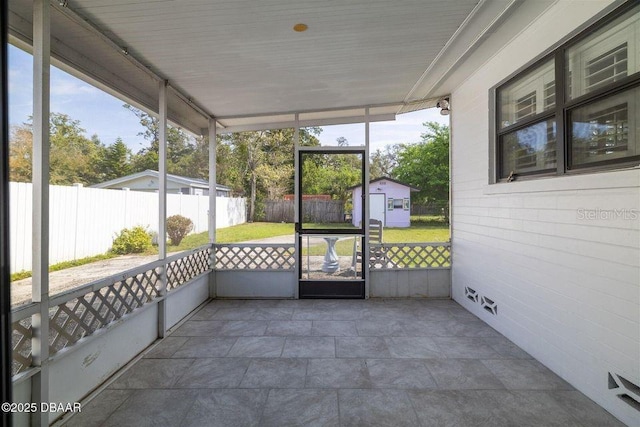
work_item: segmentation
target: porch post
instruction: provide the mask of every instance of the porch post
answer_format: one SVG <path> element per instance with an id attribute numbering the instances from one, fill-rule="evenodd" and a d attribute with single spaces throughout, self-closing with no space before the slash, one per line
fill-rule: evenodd
<path id="1" fill-rule="evenodd" d="M 166 193 L 167 189 L 166 179 L 167 141 L 167 89 L 168 83 L 166 80 L 159 83 L 159 105 L 158 128 L 159 150 L 159 214 L 158 243 L 159 259 L 164 260 L 166 257 L 166 229 L 167 197 Z M 166 311 L 167 275 L 167 264 L 164 262 L 160 276 L 160 287 L 159 292 L 160 300 L 158 303 L 158 338 L 164 338 L 166 331 Z"/>
<path id="2" fill-rule="evenodd" d="M 369 190 L 370 172 L 370 126 L 369 109 L 368 106 L 365 110 L 365 152 L 363 161 L 364 165 L 363 201 L 365 208 L 364 212 L 365 218 L 363 218 L 365 235 L 363 247 L 363 254 L 362 258 L 363 262 L 363 267 L 365 282 L 365 299 L 369 299 L 370 271 L 369 265 L 370 255 L 369 239 L 370 231 L 369 221 L 370 215 Z"/>
<path id="3" fill-rule="evenodd" d="M 297 112 L 295 115 L 294 142 L 294 222 L 297 228 L 300 214 L 299 209 L 300 205 L 299 200 L 301 196 L 300 193 L 301 190 L 299 184 L 299 145 L 300 141 L 299 126 L 299 115 Z M 301 250 L 299 234 L 296 228 L 294 232 L 294 240 L 295 268 L 295 275 L 294 298 L 299 300 L 299 293 L 300 263 L 301 258 L 299 255 Z"/>
<path id="4" fill-rule="evenodd" d="M 208 126 L 209 140 L 209 212 L 208 219 L 209 223 L 208 228 L 209 242 L 211 246 L 210 264 L 212 271 L 209 277 L 209 296 L 215 298 L 217 294 L 215 276 L 215 264 L 216 256 L 215 252 L 216 234 L 216 225 L 217 179 L 217 130 L 215 118 L 209 118 Z"/>
<path id="5" fill-rule="evenodd" d="M 50 131 L 49 125 L 50 107 L 50 0 L 34 0 L 33 5 L 33 152 L 32 179 L 33 183 L 32 248 L 32 301 L 39 304 L 39 313 L 32 315 L 32 346 L 33 366 L 41 368 L 32 381 L 32 403 L 49 402 L 49 368 L 48 364 L 49 352 L 49 279 L 48 275 L 49 255 L 49 177 Z M 32 413 L 31 424 L 35 426 L 49 426 L 49 414 L 36 411 Z"/>
<path id="6" fill-rule="evenodd" d="M 8 68 L 7 64 L 8 24 L 7 14 L 8 10 L 7 2 L 3 1 L 0 5 L 0 234 L 2 238 L 0 242 L 0 358 L 0 381 L 2 381 L 0 396 L 0 402 L 12 402 L 12 345 L 10 287 L 9 244 L 9 195 L 8 110 Z M 0 425 L 11 425 L 12 419 L 10 412 L 0 412 Z"/>

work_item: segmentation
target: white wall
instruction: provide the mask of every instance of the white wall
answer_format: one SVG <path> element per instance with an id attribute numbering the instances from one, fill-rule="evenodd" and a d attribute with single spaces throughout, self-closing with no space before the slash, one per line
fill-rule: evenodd
<path id="1" fill-rule="evenodd" d="M 387 227 L 410 227 L 410 211 L 401 208 L 390 210 L 387 209 L 387 202 L 389 198 L 398 199 L 410 198 L 410 188 L 391 181 L 384 180 L 371 183 L 369 188 L 370 194 L 385 194 L 385 221 L 384 225 Z M 352 222 L 356 227 L 361 221 L 361 201 L 362 187 L 358 187 L 352 190 L 353 209 L 352 214 Z"/>
<path id="2" fill-rule="evenodd" d="M 110 249 L 114 238 L 122 229 L 142 225 L 152 231 L 158 231 L 158 193 L 89 188 L 78 186 L 52 186 L 50 188 L 50 264 L 72 260 L 104 253 Z M 32 184 L 28 183 L 12 183 L 10 185 L 10 211 L 11 273 L 31 269 Z M 179 214 L 191 219 L 194 224 L 194 233 L 208 231 L 209 196 L 167 194 L 167 216 Z M 217 229 L 246 222 L 245 199 L 217 197 L 216 207 Z"/>
<path id="3" fill-rule="evenodd" d="M 612 394 L 607 385 L 607 372 L 614 372 L 640 385 L 640 220 L 618 218 L 593 220 L 585 219 L 581 209 L 626 209 L 628 213 L 640 211 L 640 169 L 616 171 L 488 185 L 489 89 L 605 7 L 608 2 L 579 2 L 558 2 L 522 32 L 452 93 L 452 253 L 452 294 L 457 301 L 505 335 L 613 414 L 630 425 L 638 419 L 638 412 Z M 463 296 L 467 285 L 498 303 L 498 315 L 493 315 Z"/>

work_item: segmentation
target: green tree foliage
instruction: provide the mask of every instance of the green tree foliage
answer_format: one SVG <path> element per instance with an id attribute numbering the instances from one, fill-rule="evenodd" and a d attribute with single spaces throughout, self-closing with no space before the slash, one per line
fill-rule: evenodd
<path id="1" fill-rule="evenodd" d="M 401 148 L 400 144 L 393 144 L 395 145 L 385 146 L 383 150 L 379 148 L 370 155 L 370 176 L 372 180 L 375 179 L 385 177 L 393 177 L 393 172 L 398 163 L 398 153 Z"/>
<path id="2" fill-rule="evenodd" d="M 167 172 L 173 174 L 196 178 L 206 178 L 202 174 L 201 168 L 193 168 L 191 162 L 198 159 L 194 155 L 197 148 L 202 152 L 202 147 L 198 147 L 196 145 L 195 139 L 181 129 L 169 126 L 167 130 Z M 158 119 L 126 103 L 124 107 L 129 110 L 138 118 L 140 123 L 144 129 L 138 135 L 143 137 L 149 142 L 149 146 L 144 147 L 135 154 L 132 159 L 132 172 L 140 172 L 146 170 L 158 170 L 159 164 L 159 123 Z"/>
<path id="3" fill-rule="evenodd" d="M 105 148 L 103 156 L 99 165 L 99 169 L 101 176 L 101 181 L 105 181 L 114 179 L 125 176 L 131 173 L 132 169 L 131 160 L 131 151 L 122 140 L 121 138 L 117 138 L 115 143 Z"/>
<path id="4" fill-rule="evenodd" d="M 404 144 L 399 147 L 397 159 L 398 164 L 393 171 L 393 177 L 405 183 L 419 188 L 420 192 L 413 196 L 414 201 L 425 203 L 447 204 L 449 196 L 449 127 L 433 122 L 428 122 L 423 125 L 428 129 L 421 135 L 422 141 L 416 144 Z"/>
<path id="5" fill-rule="evenodd" d="M 9 148 L 9 170 L 10 180 L 16 182 L 32 182 L 32 147 L 33 135 L 31 126 L 28 124 L 23 124 L 19 126 L 13 126 L 11 130 Z"/>
<path id="6" fill-rule="evenodd" d="M 80 122 L 70 118 L 67 114 L 54 113 L 50 114 L 50 184 L 68 185 L 75 183 L 82 183 L 87 184 L 97 182 L 100 177 L 94 165 L 99 163 L 104 148 L 97 137 L 89 139 L 84 136 L 85 130 L 80 127 Z"/>
<path id="7" fill-rule="evenodd" d="M 104 146 L 95 134 L 91 139 L 84 136 L 85 130 L 80 126 L 80 122 L 60 113 L 51 113 L 50 118 L 50 184 L 69 185 L 75 183 L 81 183 L 87 185 L 103 181 L 101 165 L 106 151 Z M 33 129 L 32 123 L 28 122 L 18 126 L 13 126 L 10 141 L 10 180 L 20 182 L 30 182 L 32 178 L 32 169 Z"/>
<path id="8" fill-rule="evenodd" d="M 351 194 L 350 188 L 361 183 L 361 156 L 357 154 L 341 154 L 334 153 L 330 154 L 309 154 L 304 156 L 302 168 L 302 193 L 305 195 L 331 195 L 333 199 L 345 202 L 350 198 Z"/>
<path id="9" fill-rule="evenodd" d="M 220 160 L 224 154 L 224 163 L 219 166 L 224 170 L 218 174 L 218 181 L 229 186 L 237 193 L 249 195 L 249 221 L 254 221 L 260 213 L 258 207 L 265 200 L 270 197 L 278 198 L 285 194 L 293 192 L 294 158 L 294 129 L 275 129 L 271 130 L 225 134 L 220 137 L 217 155 Z M 302 128 L 300 132 L 300 144 L 309 146 L 320 145 L 317 136 L 322 131 L 318 128 Z"/>

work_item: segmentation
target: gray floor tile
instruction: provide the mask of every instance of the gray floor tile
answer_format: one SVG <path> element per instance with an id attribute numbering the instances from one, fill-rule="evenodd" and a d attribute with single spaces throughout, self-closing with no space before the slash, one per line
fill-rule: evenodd
<path id="1" fill-rule="evenodd" d="M 385 337 L 384 339 L 392 357 L 397 358 L 416 358 L 420 359 L 437 358 L 445 357 L 439 347 L 433 339 L 429 337 Z"/>
<path id="2" fill-rule="evenodd" d="M 333 315 L 332 310 L 327 309 L 303 308 L 296 308 L 292 316 L 292 320 L 334 320 L 331 315 Z"/>
<path id="3" fill-rule="evenodd" d="M 294 312 L 294 308 L 280 307 L 264 307 L 260 308 L 257 308 L 252 318 L 254 320 L 291 320 Z"/>
<path id="4" fill-rule="evenodd" d="M 211 320 L 212 317 L 217 311 L 220 307 L 215 306 L 210 303 L 204 307 L 196 313 L 189 319 L 192 320 Z"/>
<path id="5" fill-rule="evenodd" d="M 336 357 L 336 350 L 335 339 L 332 337 L 287 337 L 282 354 L 282 357 L 294 358 L 323 358 L 327 357 L 332 358 Z"/>
<path id="6" fill-rule="evenodd" d="M 542 391 L 496 391 L 488 390 L 483 392 L 495 401 L 497 405 L 495 412 L 499 418 L 507 419 L 510 425 L 517 425 L 520 427 L 537 427 L 541 426 L 550 427 L 577 427 L 581 425 L 577 420 L 556 401 L 553 394 Z"/>
<path id="7" fill-rule="evenodd" d="M 65 423 L 65 427 L 97 427 L 103 424 L 112 413 L 121 405 L 132 396 L 135 390 L 116 390 L 106 389 L 90 402 L 82 407 L 81 412 L 77 413 Z"/>
<path id="8" fill-rule="evenodd" d="M 275 336 L 307 336 L 311 335 L 312 325 L 312 321 L 273 320 L 268 322 L 268 326 L 264 335 Z"/>
<path id="9" fill-rule="evenodd" d="M 312 323 L 311 335 L 318 336 L 332 336 L 336 337 L 343 336 L 357 336 L 358 334 L 355 324 L 355 321 L 332 321 L 314 320 Z"/>
<path id="10" fill-rule="evenodd" d="M 619 421 L 608 412 L 586 396 L 580 392 L 576 391 L 551 391 L 546 393 L 565 410 L 569 413 L 584 427 L 624 427 L 625 424 Z"/>
<path id="11" fill-rule="evenodd" d="M 534 360 L 512 359 L 503 359 L 499 360 L 483 360 L 482 362 L 508 389 L 517 390 L 573 390 L 573 387 L 540 363 Z"/>
<path id="12" fill-rule="evenodd" d="M 289 359 L 281 358 L 279 359 L 267 359 L 253 360 L 250 365 L 240 385 L 243 388 L 303 388 L 305 385 L 305 378 L 307 367 L 307 359 Z"/>
<path id="13" fill-rule="evenodd" d="M 156 388 L 171 388 L 176 382 L 190 367 L 194 361 L 193 359 L 142 359 L 121 375 L 110 387 L 113 389 L 133 389 Z"/>
<path id="14" fill-rule="evenodd" d="M 445 329 L 447 332 L 447 336 L 464 337 L 495 337 L 499 338 L 503 336 L 485 323 L 479 320 L 466 320 L 456 319 L 444 322 Z"/>
<path id="15" fill-rule="evenodd" d="M 406 392 L 401 390 L 359 390 L 339 390 L 338 395 L 340 411 L 340 419 L 341 425 L 350 426 L 387 426 L 391 427 L 412 426 L 419 426 L 418 419 L 408 396 Z"/>
<path id="16" fill-rule="evenodd" d="M 189 320 L 182 325 L 170 335 L 172 336 L 213 336 L 218 335 L 223 325 L 223 321 L 201 321 Z"/>
<path id="17" fill-rule="evenodd" d="M 441 321 L 412 320 L 410 321 L 404 321 L 400 322 L 402 330 L 402 336 L 421 337 L 448 336 L 449 332 L 445 326 L 445 322 Z"/>
<path id="18" fill-rule="evenodd" d="M 102 425 L 106 427 L 173 427 L 180 424 L 195 401 L 196 395 L 195 391 L 178 389 L 170 390 L 136 390 L 131 397 L 124 402 Z"/>
<path id="19" fill-rule="evenodd" d="M 453 390 L 462 389 L 504 389 L 505 387 L 493 374 L 487 367 L 478 360 L 468 359 L 434 359 L 424 361 L 424 363 L 434 378 L 437 384 L 439 389 L 449 389 Z"/>
<path id="20" fill-rule="evenodd" d="M 362 309 L 346 308 L 342 309 L 338 308 L 333 308 L 335 309 L 330 309 L 331 316 L 331 320 L 338 321 L 347 321 L 349 320 L 354 321 L 362 318 Z"/>
<path id="21" fill-rule="evenodd" d="M 404 320 L 418 320 L 417 314 L 411 308 L 393 307 L 374 307 L 372 308 L 368 308 L 361 311 L 361 320 L 364 322 L 380 322 L 391 321 L 396 322 Z"/>
<path id="22" fill-rule="evenodd" d="M 424 365 L 422 361 L 413 359 L 367 359 L 366 363 L 373 387 L 378 388 L 407 389 L 433 389 L 437 388 L 436 383 L 430 373 Z"/>
<path id="23" fill-rule="evenodd" d="M 285 337 L 239 337 L 226 356 L 230 357 L 279 357 L 281 356 L 285 340 Z"/>
<path id="24" fill-rule="evenodd" d="M 148 358 L 168 358 L 172 357 L 174 353 L 178 351 L 181 347 L 184 344 L 188 341 L 188 337 L 168 336 L 163 339 L 150 351 L 143 357 Z"/>
<path id="25" fill-rule="evenodd" d="M 221 336 L 263 336 L 267 326 L 265 321 L 222 321 L 221 326 L 217 334 L 217 335 Z"/>
<path id="26" fill-rule="evenodd" d="M 73 426 L 112 425 L 122 426 L 203 425 L 338 425 L 406 425 L 489 426 L 617 426 L 622 425 L 606 412 L 508 340 L 451 300 L 430 300 L 375 299 L 364 301 L 312 300 L 214 300 L 173 332 L 66 424 Z"/>
<path id="27" fill-rule="evenodd" d="M 400 336 L 404 335 L 404 330 L 400 321 L 392 320 L 360 320 L 356 322 L 356 326 L 359 336 Z"/>
<path id="28" fill-rule="evenodd" d="M 481 338 L 457 337 L 433 337 L 434 341 L 438 346 L 446 358 L 459 358 L 482 359 L 498 358 L 501 356 Z"/>
<path id="29" fill-rule="evenodd" d="M 528 359 L 533 359 L 530 355 L 512 342 L 503 336 L 499 337 L 484 338 L 484 341 L 502 357 L 505 358 Z"/>
<path id="30" fill-rule="evenodd" d="M 215 338 L 203 337 L 190 337 L 184 345 L 173 354 L 172 358 L 203 358 L 222 357 L 226 355 L 238 338 L 232 337 L 219 337 Z"/>
<path id="31" fill-rule="evenodd" d="M 337 390 L 305 390 L 275 389 L 270 391 L 268 399 L 264 409 L 261 425 L 265 427 L 306 426 L 338 426 L 339 422 Z"/>
<path id="32" fill-rule="evenodd" d="M 239 307 L 219 308 L 211 317 L 212 320 L 251 320 L 257 309 L 249 307 L 243 306 Z"/>
<path id="33" fill-rule="evenodd" d="M 268 390 L 226 389 L 228 390 L 199 390 L 192 407 L 181 424 L 184 427 L 199 427 L 203 426 L 216 427 L 246 427 L 259 425 L 261 414 L 268 395 Z"/>
<path id="34" fill-rule="evenodd" d="M 216 358 L 210 359 L 197 359 L 192 365 L 177 382 L 175 386 L 181 388 L 233 388 L 238 387 L 245 373 L 249 366 L 250 360 L 246 359 Z"/>
<path id="35" fill-rule="evenodd" d="M 501 415 L 496 413 L 499 407 L 498 403 L 483 391 L 467 390 L 459 391 L 439 390 L 435 391 L 411 391 L 407 392 L 413 404 L 422 426 L 473 427 L 487 427 L 518 426 L 518 424 L 511 425 L 508 420 Z"/>
<path id="36" fill-rule="evenodd" d="M 384 339 L 380 337 L 340 337 L 336 339 L 336 356 L 340 358 L 389 358 L 391 355 Z"/>
<path id="37" fill-rule="evenodd" d="M 371 388 L 371 382 L 367 368 L 364 360 L 360 359 L 310 359 L 307 368 L 306 388 Z"/>
<path id="38" fill-rule="evenodd" d="M 422 307 L 418 309 L 414 310 L 414 312 L 419 320 L 429 321 L 444 322 L 453 319 L 453 316 L 450 310 L 446 307 L 437 307 L 429 306 L 427 307 Z"/>

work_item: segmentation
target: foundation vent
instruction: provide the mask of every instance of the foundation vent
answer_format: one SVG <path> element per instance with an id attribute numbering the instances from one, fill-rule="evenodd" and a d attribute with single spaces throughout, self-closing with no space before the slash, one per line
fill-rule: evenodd
<path id="1" fill-rule="evenodd" d="M 497 303 L 487 297 L 483 296 L 482 298 L 481 296 L 481 306 L 487 311 L 494 315 L 497 315 Z"/>
<path id="2" fill-rule="evenodd" d="M 478 302 L 478 295 L 477 291 L 469 287 L 465 287 L 465 296 L 470 300 L 474 302 Z"/>
<path id="3" fill-rule="evenodd" d="M 608 387 L 610 390 L 614 390 L 614 394 L 637 411 L 640 412 L 640 386 L 637 385 L 617 374 L 609 372 L 608 375 Z"/>

